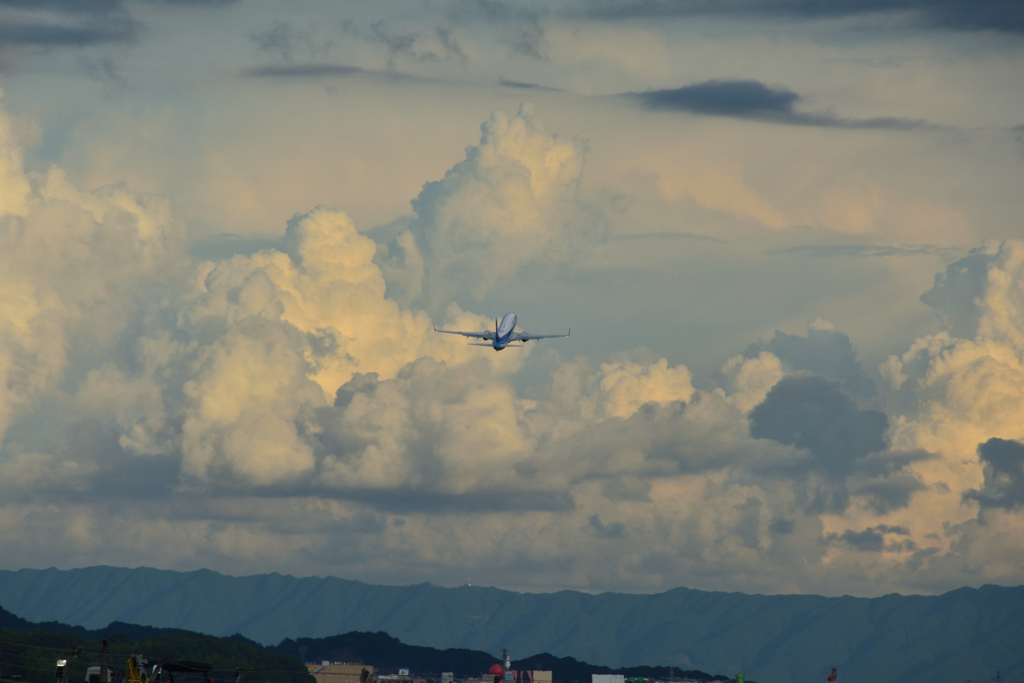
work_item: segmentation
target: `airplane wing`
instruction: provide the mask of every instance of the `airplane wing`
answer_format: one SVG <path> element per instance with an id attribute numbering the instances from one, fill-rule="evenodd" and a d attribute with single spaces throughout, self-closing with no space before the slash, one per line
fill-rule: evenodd
<path id="1" fill-rule="evenodd" d="M 547 338 L 562 338 L 569 337 L 571 332 L 571 328 L 565 335 L 557 334 L 543 334 L 519 333 L 515 333 L 511 336 L 510 341 L 526 341 Z"/>
<path id="2" fill-rule="evenodd" d="M 453 331 L 438 329 L 434 325 L 434 330 L 435 332 L 461 335 L 466 337 L 489 340 L 493 342 L 495 334 L 494 332 L 477 332 Z"/>

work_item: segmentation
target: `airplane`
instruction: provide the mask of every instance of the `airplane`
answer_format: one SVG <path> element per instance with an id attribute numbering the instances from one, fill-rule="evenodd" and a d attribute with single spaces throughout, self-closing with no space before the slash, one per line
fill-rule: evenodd
<path id="1" fill-rule="evenodd" d="M 516 347 L 524 346 L 527 341 L 545 338 L 562 338 L 570 336 L 571 328 L 566 335 L 554 334 L 533 334 L 522 332 L 518 333 L 514 331 L 517 323 L 517 317 L 515 313 L 509 312 L 504 315 L 501 320 L 495 319 L 495 331 L 477 332 L 454 331 L 437 329 L 435 324 L 434 330 L 441 333 L 456 334 L 472 338 L 489 340 L 491 343 L 469 343 L 469 345 L 487 346 L 499 351 L 511 346 Z"/>

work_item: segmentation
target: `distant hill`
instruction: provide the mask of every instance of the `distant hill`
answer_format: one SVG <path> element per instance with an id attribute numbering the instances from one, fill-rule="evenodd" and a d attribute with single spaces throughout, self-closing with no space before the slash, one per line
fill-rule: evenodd
<path id="1" fill-rule="evenodd" d="M 314 683 L 302 662 L 328 660 L 364 663 L 374 666 L 378 672 L 395 673 L 401 668 L 410 668 L 417 677 L 439 678 L 442 672 L 452 672 L 458 677 L 478 677 L 501 660 L 485 652 L 465 649 L 439 649 L 408 645 L 385 633 L 354 632 L 320 639 L 286 639 L 276 646 L 263 646 L 240 635 L 222 638 L 174 629 L 165 629 L 115 622 L 102 629 L 91 630 L 58 622 L 34 623 L 16 616 L 0 607 L 0 669 L 7 677 L 20 676 L 24 682 L 50 680 L 56 658 L 71 658 L 72 649 L 79 646 L 83 651 L 69 683 L 81 682 L 87 668 L 100 662 L 101 641 L 110 643 L 108 663 L 115 671 L 115 681 L 122 672 L 129 654 L 148 654 L 153 665 L 162 657 L 170 661 L 203 661 L 212 664 L 214 683 L 233 681 L 236 668 L 247 668 L 246 683 Z M 593 673 L 615 673 L 664 679 L 679 678 L 706 683 L 729 680 L 725 675 L 714 676 L 701 671 L 672 671 L 667 668 L 638 667 L 616 670 L 545 653 L 512 663 L 513 669 L 550 670 L 556 683 L 589 683 Z"/>
<path id="2" fill-rule="evenodd" d="M 268 645 L 286 638 L 317 638 L 355 631 L 383 631 L 409 644 L 445 649 L 464 648 L 496 654 L 505 646 L 517 657 L 546 652 L 610 667 L 653 665 L 742 674 L 766 683 L 798 683 L 822 679 L 832 666 L 839 667 L 843 679 L 879 683 L 949 681 L 993 682 L 998 670 L 1003 681 L 1024 681 L 1024 587 L 961 589 L 939 596 L 886 596 L 874 599 L 788 595 L 769 596 L 676 589 L 655 595 L 560 593 L 527 594 L 482 587 L 378 586 L 335 578 L 298 578 L 276 574 L 232 578 L 210 571 L 180 572 L 93 566 L 85 569 L 0 571 L 0 604 L 28 620 L 75 622 L 94 629 L 116 621 L 192 630 L 223 636 L 236 633 Z"/>
<path id="3" fill-rule="evenodd" d="M 71 658 L 73 648 L 81 648 L 82 652 L 69 678 L 72 683 L 83 681 L 87 667 L 101 664 L 102 641 L 109 645 L 107 663 L 115 672 L 123 675 L 127 658 L 133 654 L 149 655 L 153 665 L 162 657 L 169 662 L 194 661 L 208 662 L 213 668 L 212 677 L 215 683 L 229 683 L 234 680 L 236 668 L 247 668 L 245 680 L 251 683 L 315 683 L 300 658 L 271 651 L 259 645 L 172 629 L 162 629 L 115 622 L 102 629 L 95 630 L 54 622 L 36 624 L 17 617 L 0 608 L 0 670 L 7 681 L 18 675 L 26 682 L 54 681 L 55 663 L 58 658 Z M 201 679 L 192 678 L 193 683 Z"/>

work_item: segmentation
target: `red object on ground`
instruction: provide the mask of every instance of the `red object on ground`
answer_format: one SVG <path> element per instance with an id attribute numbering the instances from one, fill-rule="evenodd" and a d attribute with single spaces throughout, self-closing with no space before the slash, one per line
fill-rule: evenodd
<path id="1" fill-rule="evenodd" d="M 497 663 L 490 666 L 488 671 L 490 675 L 495 675 L 495 676 L 504 674 L 504 669 L 502 665 Z"/>

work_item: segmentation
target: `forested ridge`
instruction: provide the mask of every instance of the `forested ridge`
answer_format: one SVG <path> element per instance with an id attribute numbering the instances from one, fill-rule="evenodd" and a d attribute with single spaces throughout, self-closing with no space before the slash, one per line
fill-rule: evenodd
<path id="1" fill-rule="evenodd" d="M 242 683 L 314 683 L 304 661 L 346 661 L 373 665 L 379 672 L 390 673 L 409 667 L 417 677 L 438 678 L 442 672 L 452 672 L 458 677 L 479 677 L 500 660 L 490 653 L 461 648 L 443 650 L 406 644 L 385 633 L 353 632 L 325 638 L 286 639 L 276 646 L 263 646 L 240 635 L 223 638 L 175 629 L 158 628 L 118 622 L 96 630 L 54 622 L 32 623 L 0 608 L 0 673 L 6 681 L 18 676 L 26 683 L 40 683 L 54 680 L 56 659 L 72 660 L 76 651 L 80 652 L 68 683 L 82 683 L 87 667 L 100 665 L 104 643 L 108 648 L 107 663 L 119 678 L 129 657 L 136 654 L 148 656 L 150 667 L 162 658 L 169 662 L 198 661 L 212 664 L 214 683 L 234 682 L 238 668 L 246 669 Z M 513 661 L 512 669 L 551 670 L 557 683 L 589 683 L 592 673 L 620 673 L 627 676 L 658 679 L 683 679 L 702 682 L 727 680 L 728 676 L 663 667 L 635 667 L 616 669 L 544 653 Z"/>
<path id="2" fill-rule="evenodd" d="M 0 671 L 5 681 L 19 677 L 27 683 L 49 683 L 55 680 L 56 663 L 59 658 L 74 662 L 74 669 L 67 679 L 72 683 L 82 683 L 88 667 L 101 665 L 103 643 L 108 647 L 107 663 L 114 673 L 114 680 L 123 677 L 127 661 L 132 655 L 139 654 L 148 657 L 152 666 L 162 658 L 170 662 L 197 661 L 212 664 L 211 677 L 215 683 L 232 683 L 236 678 L 236 670 L 245 668 L 244 683 L 313 683 L 313 678 L 298 658 L 266 650 L 255 644 L 183 631 L 153 634 L 136 639 L 122 632 L 129 629 L 113 627 L 95 636 L 90 631 L 49 623 L 43 628 L 29 631 L 0 628 Z"/>

